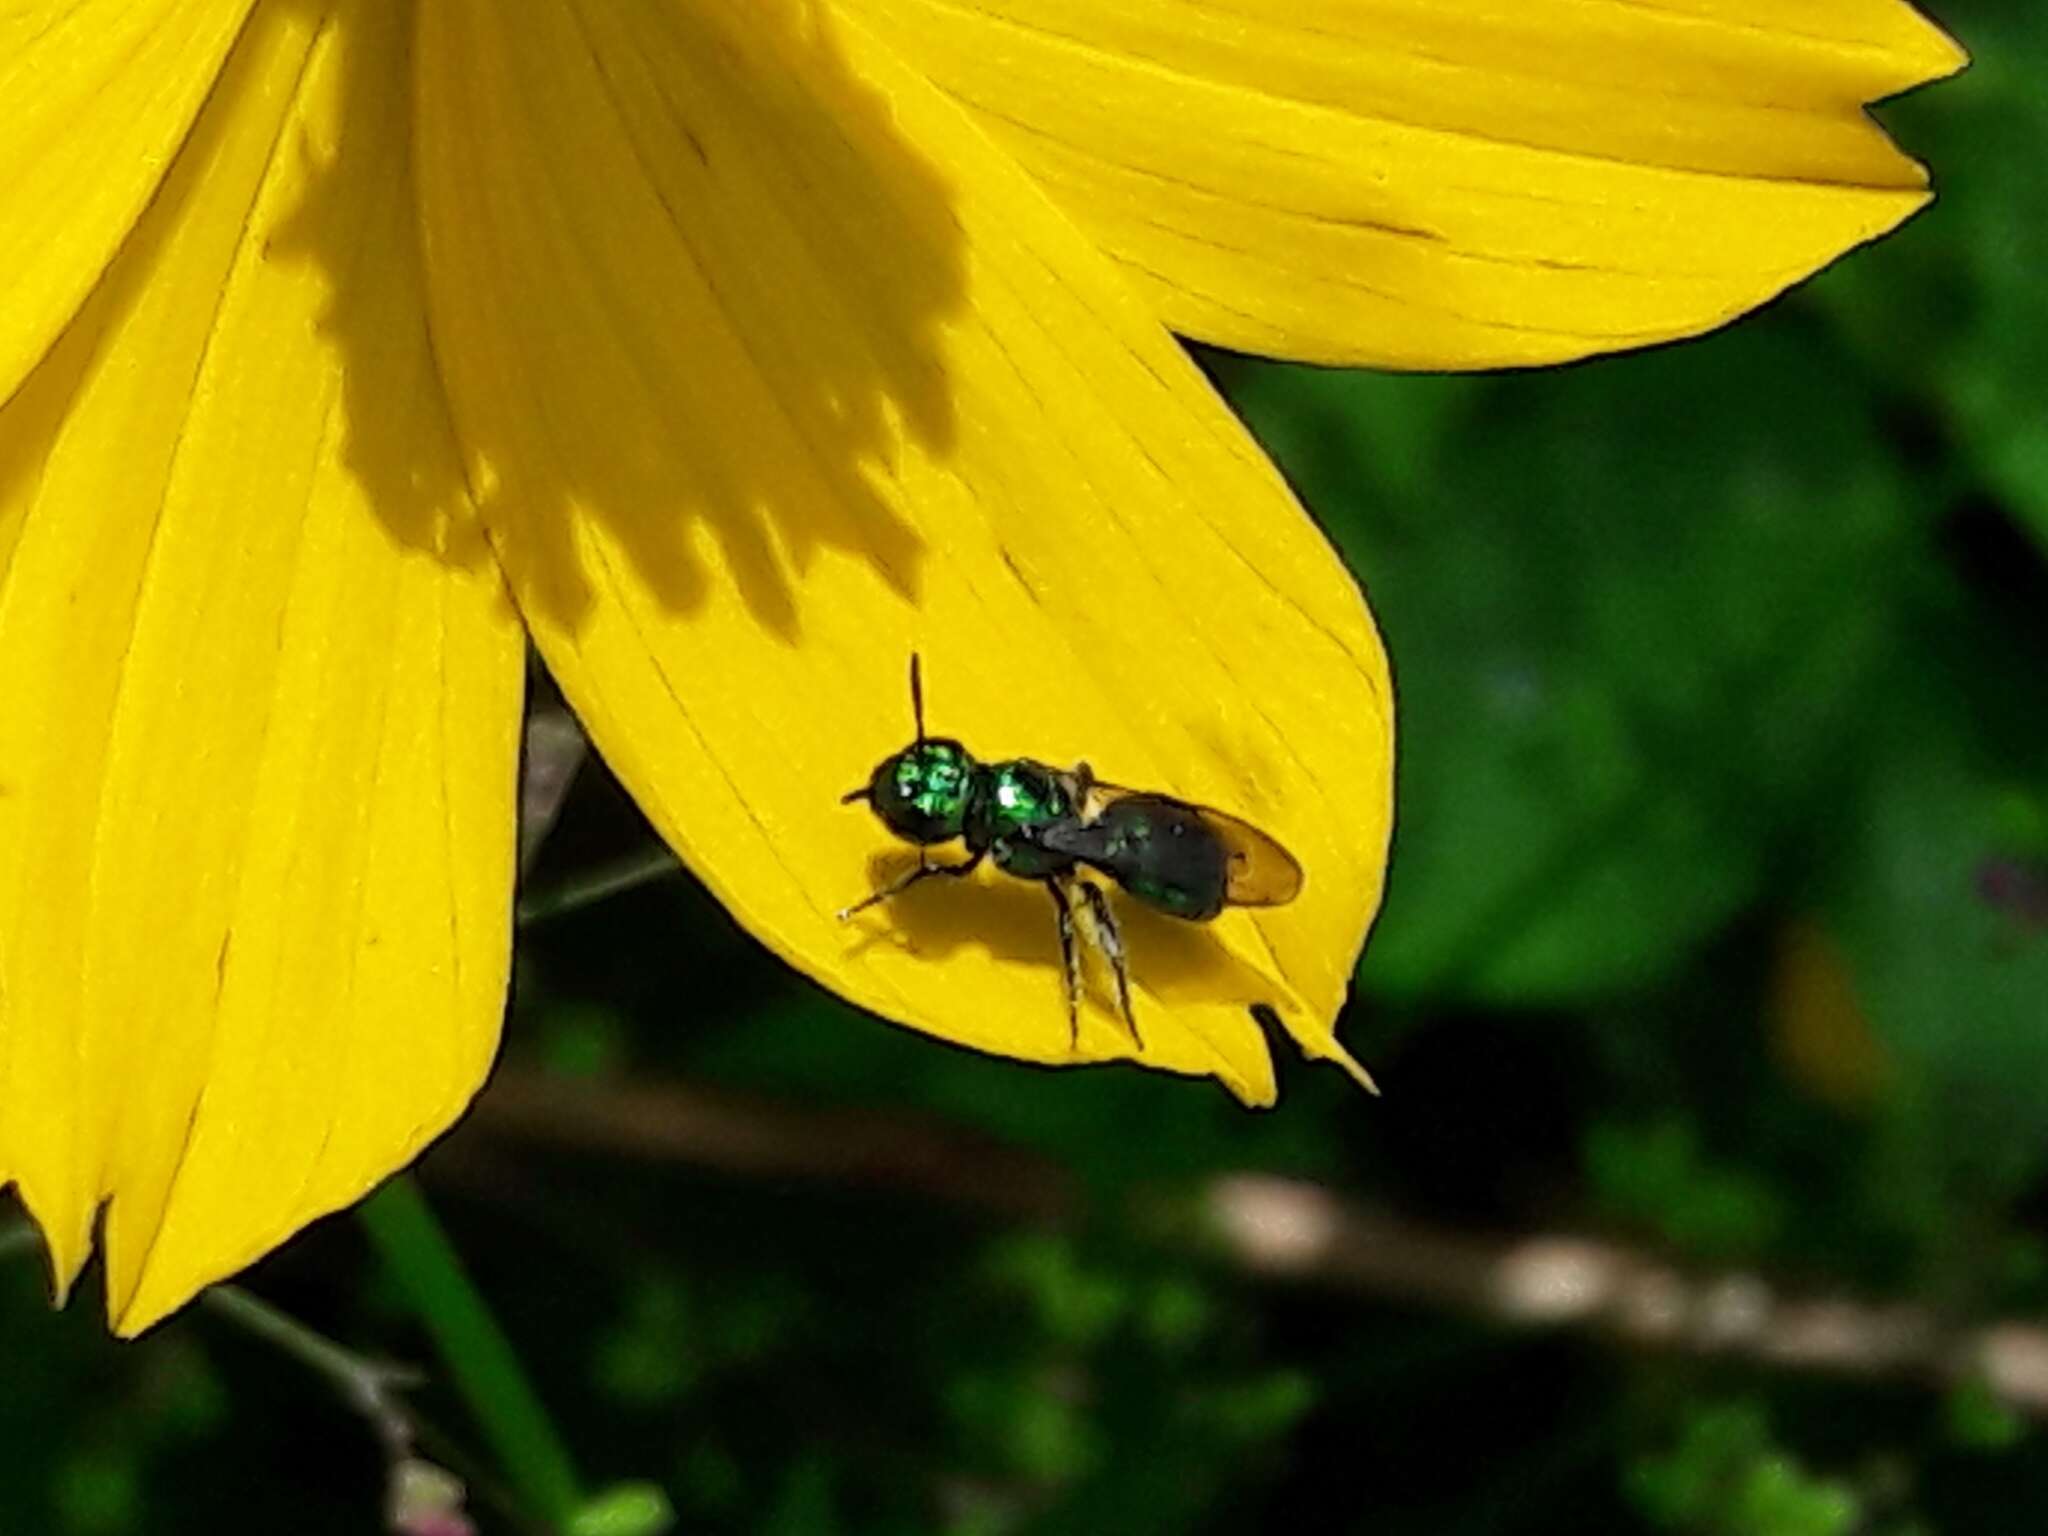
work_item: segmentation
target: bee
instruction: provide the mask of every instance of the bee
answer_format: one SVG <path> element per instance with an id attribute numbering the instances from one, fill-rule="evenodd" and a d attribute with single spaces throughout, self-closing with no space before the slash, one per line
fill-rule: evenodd
<path id="1" fill-rule="evenodd" d="M 1065 770 L 1028 757 L 981 762 L 958 740 L 926 734 L 920 661 L 913 653 L 909 673 L 916 737 L 876 765 L 867 783 L 843 796 L 842 803 L 867 803 L 891 834 L 918 847 L 918 865 L 838 914 L 841 922 L 930 878 L 965 878 L 987 860 L 1006 875 L 1040 884 L 1051 894 L 1060 946 L 1071 1044 L 1077 1046 L 1081 972 L 1076 913 L 1086 910 L 1088 938 L 1109 963 L 1123 1020 L 1142 1049 L 1131 1001 L 1128 962 L 1120 927 L 1103 888 L 1081 871 L 1095 871 L 1150 908 L 1177 919 L 1206 923 L 1231 907 L 1268 907 L 1292 902 L 1305 882 L 1300 864 L 1278 841 L 1238 817 L 1161 793 L 1134 790 L 1097 780 L 1085 761 Z M 930 850 L 955 841 L 964 845 L 967 857 L 953 862 L 935 861 Z"/>

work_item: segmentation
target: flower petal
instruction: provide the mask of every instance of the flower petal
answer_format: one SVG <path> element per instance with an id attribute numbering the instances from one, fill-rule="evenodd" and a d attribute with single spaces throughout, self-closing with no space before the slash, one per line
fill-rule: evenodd
<path id="1" fill-rule="evenodd" d="M 0 673 L 10 681 L 0 747 L 0 1163 L 47 1234 L 60 1288 L 77 1272 L 104 1197 L 110 1311 L 122 1332 L 137 1331 L 315 1217 L 355 1199 L 453 1119 L 478 1085 L 496 1041 L 506 971 L 521 652 L 517 628 L 468 506 L 426 346 L 406 162 L 405 13 L 365 0 L 321 20 L 290 4 L 260 10 L 164 189 L 84 311 L 1 418 L 0 522 L 14 530 L 0 591 Z"/>
<path id="2" fill-rule="evenodd" d="M 72 317 L 159 184 L 250 8 L 252 0 L 31 0 L 0 7 L 0 213 L 0 400 L 7 398 Z"/>
<path id="3" fill-rule="evenodd" d="M 419 157 L 433 331 L 483 512 L 531 629 L 596 741 L 663 834 L 753 931 L 794 963 L 872 1010 L 971 1046 L 1050 1063 L 1133 1053 L 1096 977 L 1074 1050 L 1061 1004 L 1053 909 L 1045 893 L 986 871 L 970 886 L 933 882 L 848 927 L 833 912 L 908 862 L 909 851 L 839 795 L 912 734 L 904 664 L 921 649 L 931 725 L 987 754 L 1092 761 L 1105 776 L 1211 801 L 1267 827 L 1303 858 L 1308 889 L 1293 906 L 1196 925 L 1127 912 L 1146 1063 L 1217 1076 L 1248 1101 L 1272 1097 L 1271 1062 L 1247 1005 L 1270 998 L 1314 1054 L 1340 1054 L 1329 1029 L 1378 898 L 1389 823 L 1391 706 L 1384 657 L 1356 586 L 1248 437 L 1113 269 L 956 108 L 828 7 L 747 0 L 652 8 L 543 0 L 519 9 L 452 0 L 422 13 Z"/>
<path id="4" fill-rule="evenodd" d="M 1120 260 L 1176 330 L 1243 350 L 1332 362 L 1424 368 L 1543 363 L 1696 333 L 1731 319 L 1905 218 L 1927 200 L 1924 175 L 1863 113 L 1862 104 L 1957 69 L 1964 58 L 1949 40 L 1898 0 L 1823 0 L 1790 8 L 1778 0 L 1201 0 L 846 0 L 891 44 L 961 102 Z"/>

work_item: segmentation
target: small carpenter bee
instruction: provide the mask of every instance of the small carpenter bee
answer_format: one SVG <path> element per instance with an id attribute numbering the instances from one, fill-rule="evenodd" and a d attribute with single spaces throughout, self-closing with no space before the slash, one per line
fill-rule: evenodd
<path id="1" fill-rule="evenodd" d="M 958 740 L 926 736 L 919 659 L 912 655 L 910 680 L 916 735 L 912 743 L 878 763 L 867 784 L 843 796 L 843 803 L 867 802 L 891 833 L 920 849 L 916 867 L 838 914 L 843 921 L 929 877 L 966 877 L 988 857 L 1005 874 L 1043 884 L 1053 899 L 1064 967 L 1064 991 L 1072 1041 L 1077 1044 L 1081 971 L 1075 936 L 1077 902 L 1086 908 L 1090 937 L 1111 964 L 1123 1017 L 1142 1048 L 1131 1006 L 1127 961 L 1119 927 L 1102 888 L 1081 875 L 1082 866 L 1102 873 L 1146 905 L 1178 919 L 1207 922 L 1231 906 L 1275 906 L 1292 900 L 1304 884 L 1301 866 L 1278 842 L 1247 823 L 1213 809 L 1157 793 L 1133 791 L 1096 780 L 1086 762 L 1066 771 L 1028 758 L 979 763 Z M 957 864 L 932 862 L 927 848 L 961 839 L 969 855 Z"/>

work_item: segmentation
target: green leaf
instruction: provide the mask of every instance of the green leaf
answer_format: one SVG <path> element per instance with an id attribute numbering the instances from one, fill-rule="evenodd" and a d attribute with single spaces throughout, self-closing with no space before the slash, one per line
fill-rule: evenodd
<path id="1" fill-rule="evenodd" d="M 602 1492 L 582 1505 L 568 1521 L 567 1536 L 660 1536 L 675 1525 L 674 1513 L 666 1494 L 656 1485 L 635 1482 L 617 1485 Z"/>
<path id="2" fill-rule="evenodd" d="M 1657 975 L 1760 890 L 1773 838 L 1794 822 L 1872 670 L 1902 574 L 1921 551 L 1873 412 L 1826 353 L 1780 320 L 1687 348 L 1539 375 L 1453 381 L 1265 369 L 1236 371 L 1234 395 L 1360 572 L 1394 655 L 1402 743 L 1396 843 L 1388 904 L 1365 961 L 1364 982 L 1382 996 L 1549 1003 L 1577 1000 Z"/>
<path id="3" fill-rule="evenodd" d="M 1961 1448 L 1989 1452 L 2002 1452 L 2014 1448 L 2026 1437 L 2028 1424 L 2012 1405 L 1997 1395 L 1983 1378 L 1973 1376 L 1962 1381 L 1947 1393 L 1944 1405 L 1945 1426 L 1950 1441 Z"/>
<path id="4" fill-rule="evenodd" d="M 1762 1178 L 1746 1170 L 1717 1165 L 1705 1155 L 1691 1126 L 1674 1117 L 1643 1128 L 1609 1121 L 1596 1122 L 1587 1133 L 1584 1154 L 1588 1182 L 1599 1205 L 1620 1221 L 1646 1228 L 1682 1253 L 1722 1261 L 1752 1257 L 1766 1251 L 1786 1225 L 1785 1201 Z"/>
<path id="5" fill-rule="evenodd" d="M 2042 1167 L 2048 1143 L 2048 930 L 2037 911 L 2001 898 L 2000 872 L 2036 877 L 2043 868 L 2038 830 L 2048 812 L 2048 717 L 2039 709 L 2039 658 L 2014 652 L 2001 634 L 1931 635 L 1919 648 L 1931 665 L 1901 674 L 1887 728 L 1865 753 L 1864 786 L 1834 828 L 1838 854 L 1826 913 L 1853 971 L 1859 1000 L 1890 1057 L 1906 1113 L 1917 1118 L 1928 1158 L 1944 1166 L 1954 1186 L 1984 1200 L 2019 1190 Z"/>
<path id="6" fill-rule="evenodd" d="M 1690 1407 L 1676 1445 L 1665 1453 L 1639 1460 L 1632 1469 L 1629 1491 L 1654 1527 L 1709 1536 L 1847 1536 L 1864 1517 L 1860 1500 L 1848 1486 L 1812 1475 L 1776 1443 L 1761 1406 L 1748 1400 Z"/>

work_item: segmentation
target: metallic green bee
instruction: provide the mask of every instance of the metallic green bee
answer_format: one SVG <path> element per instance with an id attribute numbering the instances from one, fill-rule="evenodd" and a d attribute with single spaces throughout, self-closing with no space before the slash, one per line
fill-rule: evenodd
<path id="1" fill-rule="evenodd" d="M 1121 933 L 1103 888 L 1083 875 L 1084 868 L 1102 873 L 1151 908 L 1186 921 L 1210 921 L 1229 906 L 1274 906 L 1293 900 L 1304 882 L 1300 864 L 1273 838 L 1233 816 L 1162 794 L 1128 790 L 1096 780 L 1086 762 L 1066 771 L 1029 758 L 979 763 L 958 740 L 926 736 L 919 659 L 912 655 L 910 681 L 916 733 L 913 743 L 879 762 L 865 785 L 842 796 L 843 803 L 867 802 L 892 834 L 919 847 L 918 865 L 839 914 L 842 921 L 933 876 L 967 877 L 988 857 L 1006 874 L 1043 884 L 1053 899 L 1064 968 L 1064 992 L 1072 1039 L 1077 1043 L 1081 969 L 1075 936 L 1077 903 L 1087 912 L 1089 936 L 1110 963 L 1124 1020 L 1139 1040 L 1131 1003 L 1127 961 Z M 957 863 L 933 863 L 925 850 L 957 839 L 964 841 L 969 856 Z"/>

